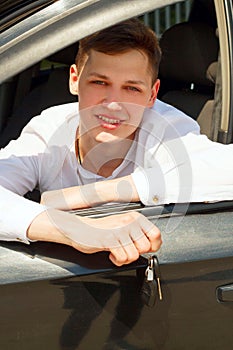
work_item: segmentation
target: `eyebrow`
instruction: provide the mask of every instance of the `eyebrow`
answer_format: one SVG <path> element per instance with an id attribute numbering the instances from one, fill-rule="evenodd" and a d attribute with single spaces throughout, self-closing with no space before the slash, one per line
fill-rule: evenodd
<path id="1" fill-rule="evenodd" d="M 98 78 L 107 80 L 110 78 L 106 76 L 96 72 L 92 72 L 88 74 L 88 77 L 98 77 Z M 128 80 L 124 82 L 127 84 L 137 85 L 141 85 L 145 86 L 147 84 L 141 80 Z"/>
<path id="2" fill-rule="evenodd" d="M 131 84 L 141 85 L 145 85 L 145 82 L 144 82 L 140 80 L 129 80 L 127 81 L 126 82 L 126 83 Z"/>
<path id="3" fill-rule="evenodd" d="M 95 72 L 92 72 L 88 74 L 88 77 L 93 77 L 91 76 L 96 77 L 103 79 L 107 79 L 105 80 L 110 79 L 106 76 Z"/>

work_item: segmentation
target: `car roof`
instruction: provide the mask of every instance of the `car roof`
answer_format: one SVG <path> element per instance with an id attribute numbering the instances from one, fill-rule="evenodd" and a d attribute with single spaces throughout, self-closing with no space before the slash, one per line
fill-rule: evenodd
<path id="1" fill-rule="evenodd" d="M 179 0 L 156 0 L 156 4 L 154 0 L 141 1 L 135 0 L 126 1 L 124 0 L 114 0 L 112 3 L 107 0 L 59 0 L 51 3 L 47 0 L 44 4 L 47 7 L 40 9 L 37 7 L 36 11 L 16 23 L 9 26 L 5 23 L 5 28 L 0 35 L 0 83 L 57 51 L 72 44 L 85 36 L 93 33 L 98 30 L 102 29 L 129 18 L 141 15 L 147 12 L 166 5 L 179 2 Z M 11 16 L 14 16 L 14 9 L 17 13 L 17 6 L 11 8 Z M 37 2 L 42 5 L 41 1 Z M 8 69 L 4 69 L 7 65 Z"/>
<path id="2" fill-rule="evenodd" d="M 0 3 L 0 32 L 26 18 L 36 12 L 56 1 L 57 0 L 13 0 L 9 1 L 5 0 Z"/>

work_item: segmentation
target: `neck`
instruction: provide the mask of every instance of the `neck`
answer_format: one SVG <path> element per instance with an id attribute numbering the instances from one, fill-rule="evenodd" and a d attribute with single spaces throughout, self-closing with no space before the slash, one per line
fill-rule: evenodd
<path id="1" fill-rule="evenodd" d="M 129 139 L 118 140 L 113 142 L 97 142 L 94 140 L 88 138 L 88 133 L 82 136 L 78 135 L 76 143 L 76 156 L 80 164 L 86 169 L 101 176 L 105 177 L 109 177 L 117 167 L 119 167 L 125 158 L 126 155 L 133 142 L 133 137 Z"/>

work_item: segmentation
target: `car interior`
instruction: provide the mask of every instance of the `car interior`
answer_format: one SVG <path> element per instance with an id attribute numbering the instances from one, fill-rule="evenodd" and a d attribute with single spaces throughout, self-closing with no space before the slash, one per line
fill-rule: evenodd
<path id="1" fill-rule="evenodd" d="M 215 16 L 214 0 L 193 0 L 188 20 L 173 25 L 164 32 L 159 40 L 162 51 L 162 57 L 159 74 L 161 86 L 158 98 L 176 107 L 183 111 L 200 124 L 202 133 L 211 138 L 212 134 L 212 118 L 215 108 L 215 83 L 217 78 L 219 49 L 216 14 Z M 19 74 L 19 75 L 3 83 L 0 87 L 0 148 L 4 147 L 10 140 L 18 137 L 22 129 L 32 117 L 39 114 L 42 110 L 54 105 L 72 102 L 76 101 L 76 97 L 70 94 L 68 86 L 69 72 L 69 67 L 74 61 L 78 48 L 78 44 L 74 44 L 69 47 L 65 48 Z"/>
<path id="2" fill-rule="evenodd" d="M 193 118 L 198 121 L 200 118 L 200 114 L 205 105 L 208 101 L 213 99 L 214 89 L 214 74 L 210 71 L 215 67 L 211 64 L 215 61 L 218 54 L 218 42 L 214 29 L 205 23 L 186 22 L 175 25 L 165 32 L 160 41 L 160 45 L 163 53 L 163 57 L 160 68 L 160 78 L 162 82 L 161 87 L 161 99 L 165 102 L 171 104 L 180 109 Z M 208 51 L 206 48 L 206 43 L 208 43 Z"/>
<path id="3" fill-rule="evenodd" d="M 214 104 L 215 82 L 216 78 L 219 47 L 217 28 L 217 23 L 215 14 L 213 1 L 194 1 L 188 21 L 176 24 L 164 32 L 160 40 L 160 44 L 162 52 L 162 58 L 160 66 L 160 71 L 161 87 L 159 96 L 161 100 L 176 107 L 184 112 L 199 123 L 202 132 L 211 138 L 211 120 Z"/>

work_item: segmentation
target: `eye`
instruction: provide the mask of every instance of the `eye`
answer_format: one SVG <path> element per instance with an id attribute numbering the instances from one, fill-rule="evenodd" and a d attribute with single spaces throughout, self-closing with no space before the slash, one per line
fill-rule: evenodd
<path id="1" fill-rule="evenodd" d="M 142 91 L 138 88 L 134 86 L 127 86 L 127 90 L 135 92 L 139 92 Z"/>
<path id="2" fill-rule="evenodd" d="M 90 82 L 93 84 L 100 85 L 106 85 L 106 82 L 101 80 L 94 80 Z"/>

